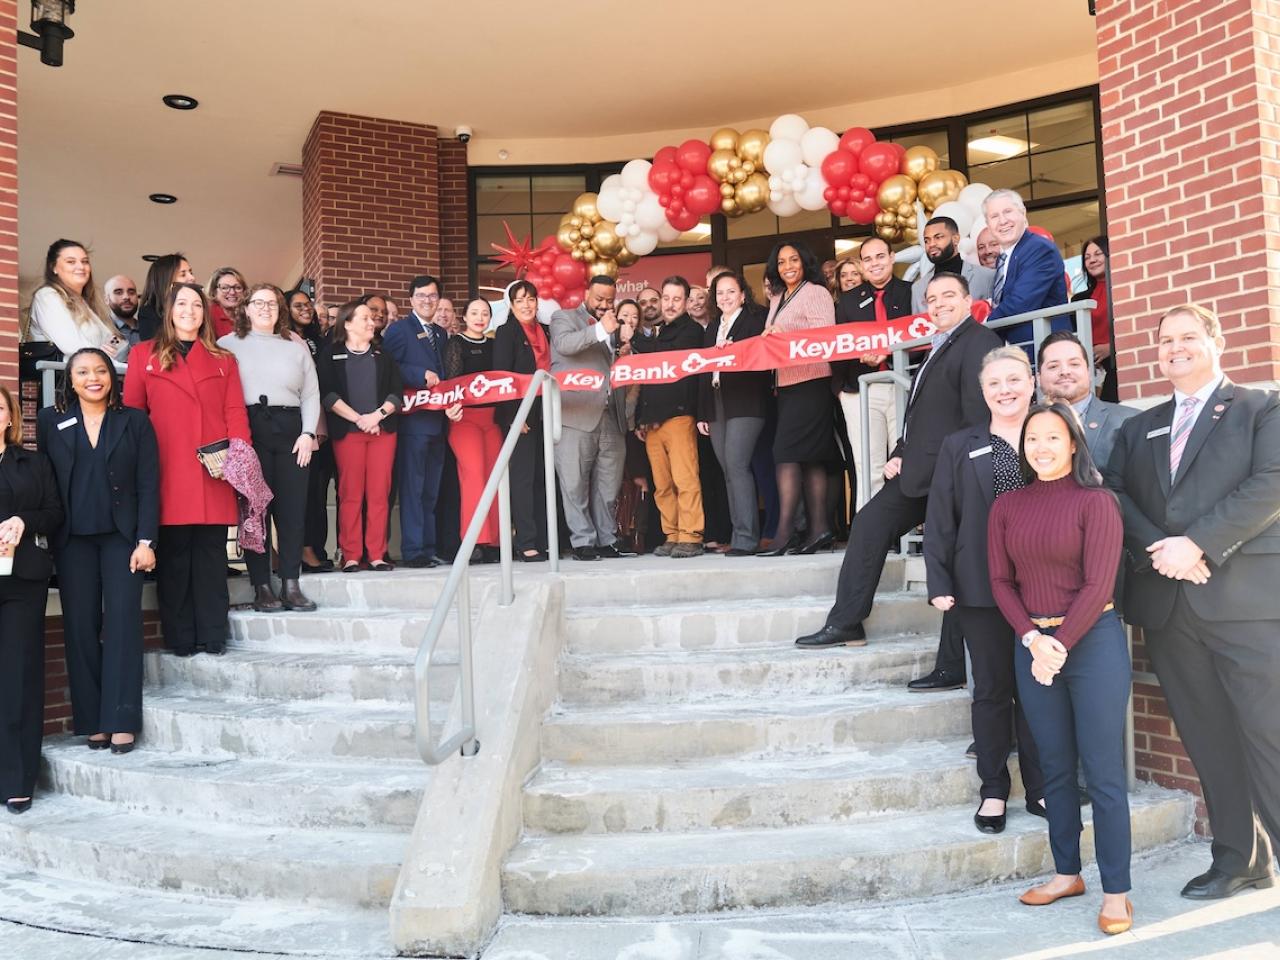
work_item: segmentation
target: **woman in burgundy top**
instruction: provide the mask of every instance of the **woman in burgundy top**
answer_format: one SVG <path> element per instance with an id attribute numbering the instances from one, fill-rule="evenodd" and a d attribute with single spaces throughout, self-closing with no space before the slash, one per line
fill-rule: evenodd
<path id="1" fill-rule="evenodd" d="M 1094 468 L 1077 416 L 1065 403 L 1032 406 L 1021 432 L 1020 465 L 1031 485 L 1005 494 L 991 508 L 988 533 L 988 555 L 992 592 L 1001 613 L 1022 641 L 1015 649 L 1018 694 L 1040 753 L 1055 877 L 1022 895 L 1023 904 L 1038 906 L 1084 894 L 1079 847 L 1081 820 L 1075 781 L 1077 761 L 1082 762 L 1093 809 L 1095 848 L 1104 893 L 1098 926 L 1108 935 L 1126 931 L 1132 925 L 1132 907 L 1129 902 L 1131 837 L 1123 745 L 1125 710 L 1130 691 L 1131 667 L 1124 632 L 1113 608 L 1112 595 L 1124 535 L 1119 505 Z"/>

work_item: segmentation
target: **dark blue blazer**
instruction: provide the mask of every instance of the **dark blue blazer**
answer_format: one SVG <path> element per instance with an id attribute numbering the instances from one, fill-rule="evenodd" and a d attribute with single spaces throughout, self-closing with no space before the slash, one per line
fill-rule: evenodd
<path id="1" fill-rule="evenodd" d="M 1009 257 L 1000 303 L 992 309 L 987 322 L 1039 309 L 1062 305 L 1068 302 L 1064 260 L 1054 243 L 1028 229 L 1014 246 Z M 1000 334 L 1006 343 L 1024 343 L 1032 340 L 1032 325 L 1028 323 L 1000 330 Z M 1070 328 L 1072 321 L 1068 314 L 1054 319 L 1052 326 L 1054 330 Z"/>
<path id="2" fill-rule="evenodd" d="M 382 349 L 397 362 L 405 388 L 421 388 L 425 386 L 426 371 L 435 372 L 441 380 L 445 379 L 443 349 L 447 334 L 438 327 L 431 327 L 437 346 L 414 313 L 410 312 L 407 316 L 390 325 L 383 334 Z M 436 436 L 444 431 L 445 418 L 441 411 L 418 411 L 402 417 L 399 423 L 399 433 L 410 436 Z"/>
<path id="3" fill-rule="evenodd" d="M 131 544 L 143 539 L 155 541 L 159 533 L 159 468 L 156 436 L 148 415 L 142 410 L 125 407 L 109 411 L 99 443 L 106 443 L 107 473 L 111 486 L 112 518 L 117 529 Z M 36 443 L 52 464 L 65 517 L 52 541 L 59 548 L 67 543 L 75 506 L 70 500 L 71 479 L 76 460 L 76 437 L 82 415 L 78 403 L 62 414 L 51 406 L 39 411 Z M 72 426 L 60 429 L 58 425 L 74 421 Z"/>

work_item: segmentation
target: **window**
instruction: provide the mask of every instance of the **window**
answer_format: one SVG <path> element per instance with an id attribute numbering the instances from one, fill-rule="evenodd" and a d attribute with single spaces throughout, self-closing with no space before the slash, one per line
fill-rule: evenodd
<path id="1" fill-rule="evenodd" d="M 475 198 L 476 220 L 473 241 L 473 255 L 479 258 L 490 258 L 493 253 L 492 243 L 508 244 L 503 222 L 509 224 L 518 241 L 530 235 L 535 243 L 548 234 L 554 234 L 564 213 L 571 209 L 574 200 L 587 189 L 585 175 L 552 173 L 527 176 L 477 176 L 475 182 Z"/>
<path id="2" fill-rule="evenodd" d="M 967 126 L 967 157 L 970 181 L 1016 190 L 1029 202 L 1097 190 L 1097 159 L 1093 100 L 1089 98 L 974 122 Z"/>

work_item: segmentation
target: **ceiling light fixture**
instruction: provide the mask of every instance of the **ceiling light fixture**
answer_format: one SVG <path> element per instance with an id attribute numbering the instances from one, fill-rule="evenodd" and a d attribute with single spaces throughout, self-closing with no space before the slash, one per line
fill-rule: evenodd
<path id="1" fill-rule="evenodd" d="M 141 256 L 145 262 L 152 263 L 156 262 L 160 259 L 160 255 L 154 254 L 145 254 Z"/>
<path id="2" fill-rule="evenodd" d="M 967 142 L 969 150 L 991 155 L 993 159 L 1008 159 L 1027 152 L 1038 145 L 1021 139 L 1002 135 L 990 135 Z"/>
<path id="3" fill-rule="evenodd" d="M 174 109 L 183 111 L 194 110 L 198 105 L 198 101 L 193 97 L 187 95 L 177 94 L 169 94 L 162 97 L 162 102 L 167 106 Z"/>
<path id="4" fill-rule="evenodd" d="M 149 200 L 155 203 L 165 205 L 173 204 L 177 202 L 177 197 L 173 195 L 165 193 L 153 193 L 149 195 Z"/>
<path id="5" fill-rule="evenodd" d="M 59 68 L 63 63 L 63 43 L 74 36 L 74 32 L 66 24 L 66 19 L 75 12 L 75 0 L 32 0 L 31 26 L 35 33 L 17 32 L 18 43 L 40 51 L 42 64 Z"/>

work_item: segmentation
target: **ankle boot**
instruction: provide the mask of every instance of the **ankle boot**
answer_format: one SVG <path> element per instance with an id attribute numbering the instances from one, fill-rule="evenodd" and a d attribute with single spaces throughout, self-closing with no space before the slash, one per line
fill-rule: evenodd
<path id="1" fill-rule="evenodd" d="M 275 597 L 269 584 L 254 586 L 253 609 L 258 612 L 278 612 L 284 608 L 280 600 Z"/>
<path id="2" fill-rule="evenodd" d="M 284 609 L 299 611 L 316 611 L 316 604 L 305 596 L 301 591 L 299 581 L 295 579 L 287 579 L 282 581 L 281 600 Z"/>

